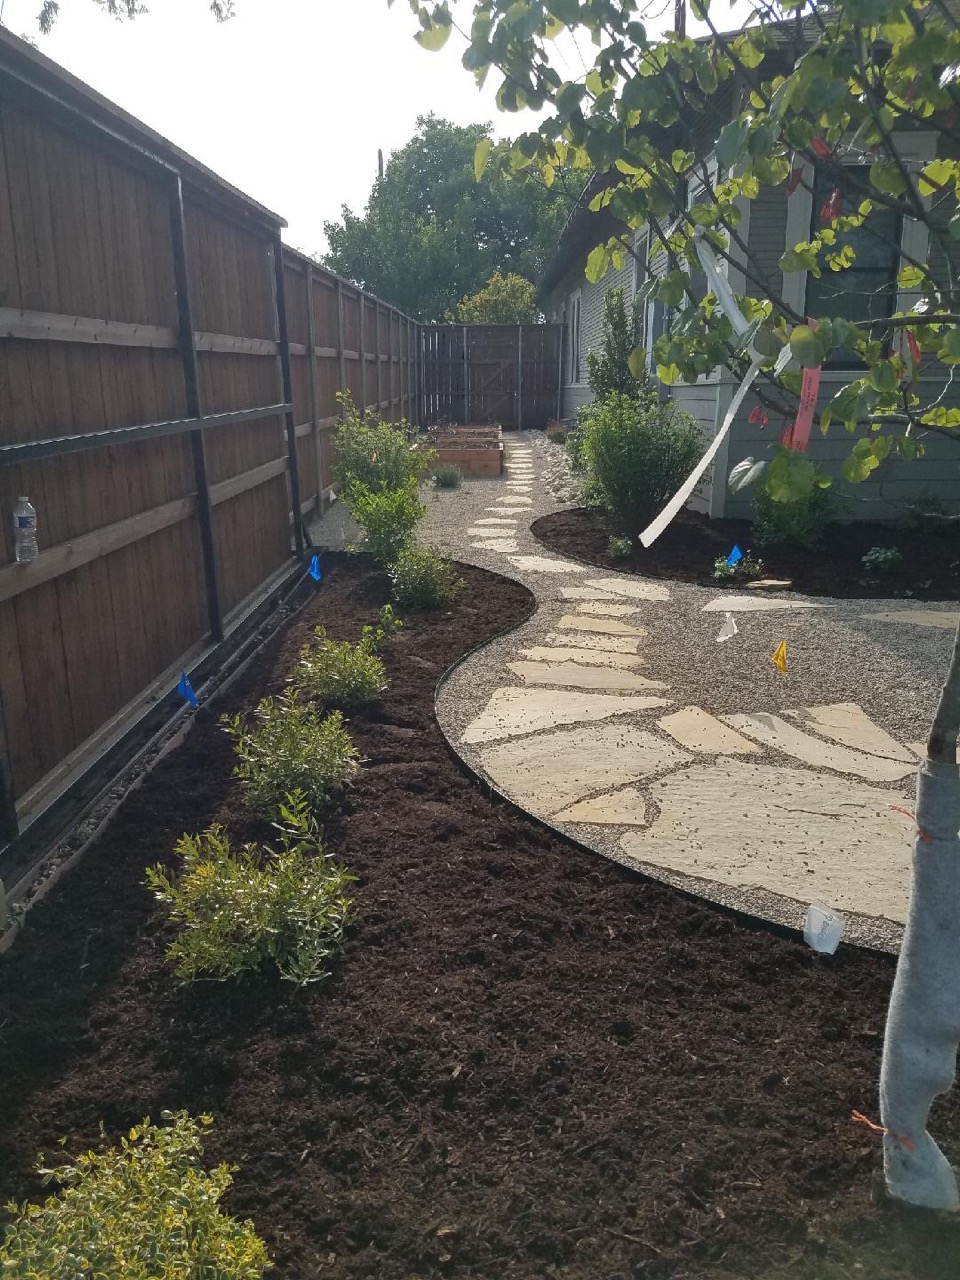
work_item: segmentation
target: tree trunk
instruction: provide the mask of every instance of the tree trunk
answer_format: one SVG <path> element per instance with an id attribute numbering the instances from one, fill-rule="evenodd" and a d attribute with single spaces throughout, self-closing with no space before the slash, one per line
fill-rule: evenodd
<path id="1" fill-rule="evenodd" d="M 958 1210 L 960 1204 L 956 1174 L 926 1128 L 933 1099 L 953 1087 L 960 1034 L 960 770 L 957 765 L 957 739 L 960 732 L 960 628 L 928 742 L 927 759 L 919 770 L 917 794 L 917 832 L 913 853 L 909 913 L 888 1012 L 880 1086 L 886 1184 L 891 1196 L 911 1204 L 934 1209 Z"/>

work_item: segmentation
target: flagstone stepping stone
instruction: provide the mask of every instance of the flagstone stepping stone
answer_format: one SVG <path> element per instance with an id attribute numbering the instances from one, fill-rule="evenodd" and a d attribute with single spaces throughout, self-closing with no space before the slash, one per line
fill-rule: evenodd
<path id="1" fill-rule="evenodd" d="M 721 716 L 724 722 L 764 745 L 774 748 L 814 768 L 825 768 L 841 773 L 852 774 L 874 782 L 893 782 L 915 772 L 915 765 L 864 754 L 844 746 L 835 745 L 816 738 L 777 716 L 765 713 L 751 715 L 739 714 Z"/>
<path id="2" fill-rule="evenodd" d="M 820 609 L 834 606 L 810 601 L 794 599 L 779 599 L 751 596 L 723 596 L 715 599 L 703 607 L 702 612 L 736 612 L 769 611 L 788 609 Z"/>
<path id="3" fill-rule="evenodd" d="M 780 590 L 792 587 L 792 580 L 776 579 L 757 579 L 746 583 L 747 588 L 753 590 Z"/>
<path id="4" fill-rule="evenodd" d="M 618 721 L 560 730 L 521 739 L 486 749 L 481 757 L 484 770 L 497 786 L 524 807 L 539 816 L 546 816 L 595 792 L 642 779 L 691 760 L 687 754 L 661 737 Z"/>
<path id="5" fill-rule="evenodd" d="M 647 634 L 646 629 L 630 625 L 613 618 L 592 617 L 581 615 L 563 615 L 556 624 L 559 629 L 589 632 L 594 632 L 612 635 L 643 637 Z"/>
<path id="6" fill-rule="evenodd" d="M 517 522 L 514 518 L 493 517 L 486 517 L 484 518 L 479 518 L 474 522 L 478 526 L 498 525 L 515 527 Z"/>
<path id="7" fill-rule="evenodd" d="M 556 685 L 582 689 L 632 692 L 642 689 L 664 689 L 669 688 L 664 682 L 647 678 L 632 672 L 596 666 L 585 666 L 567 662 L 536 662 L 521 661 L 507 663 L 510 670 L 530 685 Z"/>
<path id="8" fill-rule="evenodd" d="M 565 586 L 559 588 L 559 598 L 566 600 L 576 600 L 599 601 L 617 602 L 618 598 L 610 593 L 587 587 L 573 587 Z"/>
<path id="9" fill-rule="evenodd" d="M 485 709 L 467 728 L 462 736 L 464 743 L 479 743 L 534 733 L 580 722 L 601 720 L 666 704 L 658 698 L 585 693 L 535 688 L 499 688 L 492 694 Z"/>
<path id="10" fill-rule="evenodd" d="M 657 721 L 658 726 L 687 749 L 705 754 L 736 755 L 756 754 L 759 750 L 757 746 L 698 706 L 690 705 Z"/>
<path id="11" fill-rule="evenodd" d="M 921 760 L 925 760 L 927 756 L 927 744 L 924 742 L 915 742 L 907 744 L 907 745 L 912 752 Z"/>
<path id="12" fill-rule="evenodd" d="M 874 723 L 858 704 L 839 703 L 830 705 L 806 707 L 792 713 L 805 719 L 810 727 L 820 734 L 849 747 L 877 756 L 914 763 L 915 754 Z"/>
<path id="13" fill-rule="evenodd" d="M 550 631 L 544 638 L 546 644 L 562 646 L 574 645 L 584 649 L 631 654 L 638 653 L 640 640 L 627 635 L 610 635 L 583 633 L 573 636 Z"/>
<path id="14" fill-rule="evenodd" d="M 468 535 L 479 536 L 488 538 L 493 537 L 512 537 L 516 531 L 515 528 L 510 527 L 506 528 L 496 528 L 482 527 L 479 525 L 469 527 L 466 531 Z"/>
<path id="15" fill-rule="evenodd" d="M 511 553 L 519 550 L 519 544 L 514 540 L 505 540 L 499 540 L 481 541 L 470 543 L 471 547 L 475 549 L 482 549 L 499 551 L 505 553 Z"/>
<path id="16" fill-rule="evenodd" d="M 534 555 L 528 556 L 511 557 L 511 562 L 516 568 L 527 571 L 551 573 L 581 573 L 587 571 L 585 566 L 566 561 Z"/>
<path id="17" fill-rule="evenodd" d="M 957 615 L 951 612 L 940 612 L 916 610 L 909 611 L 893 611 L 861 615 L 868 619 L 894 623 L 907 623 L 920 626 L 956 630 L 958 622 Z"/>
<path id="18" fill-rule="evenodd" d="M 528 507 L 532 505 L 532 499 L 516 495 L 502 496 L 496 500 L 498 504 L 512 504 L 518 508 Z"/>
<path id="19" fill-rule="evenodd" d="M 581 647 L 554 647 L 543 645 L 519 650 L 522 657 L 537 661 L 568 661 L 622 668 L 628 668 L 647 665 L 647 660 L 633 653 L 620 653 Z"/>
<path id="20" fill-rule="evenodd" d="M 643 794 L 637 787 L 625 787 L 620 790 L 581 801 L 553 815 L 552 821 L 559 822 L 611 825 L 645 826 L 647 804 Z"/>
<path id="21" fill-rule="evenodd" d="M 608 591 L 617 595 L 631 597 L 637 599 L 656 601 L 665 601 L 670 599 L 670 591 L 660 584 L 646 581 L 633 581 L 611 577 L 597 580 L 587 580 L 586 585 L 592 587 Z"/>
<path id="22" fill-rule="evenodd" d="M 530 514 L 527 508 L 515 506 L 508 506 L 500 507 L 492 506 L 484 509 L 488 511 L 495 511 L 506 514 L 507 513 L 513 514 L 522 513 L 526 515 Z"/>
<path id="23" fill-rule="evenodd" d="M 588 615 L 614 617 L 622 617 L 637 613 L 638 609 L 634 605 L 604 601 L 584 602 L 578 606 L 578 612 Z"/>
<path id="24" fill-rule="evenodd" d="M 900 794 L 827 775 L 732 760 L 713 766 L 695 766 L 654 781 L 648 790 L 660 816 L 646 831 L 625 832 L 619 844 L 624 854 L 665 869 L 742 888 L 761 888 L 808 902 L 819 899 L 829 906 L 904 921 L 906 913 L 914 821 L 892 808 Z"/>

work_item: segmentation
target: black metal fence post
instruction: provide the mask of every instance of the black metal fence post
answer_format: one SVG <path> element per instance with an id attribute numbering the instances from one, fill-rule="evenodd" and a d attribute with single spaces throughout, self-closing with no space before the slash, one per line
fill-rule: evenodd
<path id="1" fill-rule="evenodd" d="M 281 372 L 284 403 L 292 405 L 292 381 L 285 297 L 285 286 L 282 243 L 278 235 L 273 244 L 278 352 Z M 293 409 L 289 408 L 284 415 L 285 419 L 291 498 L 293 508 L 294 538 L 297 557 L 301 559 L 304 549 L 304 541 L 301 505 L 295 417 Z"/>

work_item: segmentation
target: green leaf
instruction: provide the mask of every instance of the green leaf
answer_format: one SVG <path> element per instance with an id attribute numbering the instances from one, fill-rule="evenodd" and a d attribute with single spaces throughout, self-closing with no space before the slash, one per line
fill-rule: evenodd
<path id="1" fill-rule="evenodd" d="M 900 195 L 906 190 L 906 183 L 896 162 L 879 160 L 870 166 L 870 180 L 875 187 L 882 192 L 892 195 Z"/>
<path id="2" fill-rule="evenodd" d="M 736 163 L 744 151 L 748 134 L 747 126 L 739 121 L 731 121 L 721 130 L 716 146 L 716 154 L 718 165 L 725 170 L 731 169 Z"/>
<path id="3" fill-rule="evenodd" d="M 788 503 L 806 497 L 815 487 L 817 476 L 816 467 L 805 454 L 778 447 L 776 455 L 771 462 L 768 470 L 766 488 L 769 495 L 776 502 Z"/>
<path id="4" fill-rule="evenodd" d="M 756 482 L 767 468 L 767 462 L 763 460 L 757 462 L 751 457 L 747 457 L 731 469 L 728 479 L 728 486 L 731 492 L 739 492 Z"/>
<path id="5" fill-rule="evenodd" d="M 631 376 L 638 381 L 642 380 L 646 372 L 647 364 L 647 354 L 645 348 L 641 347 L 637 347 L 630 354 L 628 358 L 628 368 Z"/>
<path id="6" fill-rule="evenodd" d="M 610 261 L 606 245 L 598 245 L 588 254 L 585 270 L 585 278 L 592 283 L 598 283 L 606 273 Z"/>
<path id="7" fill-rule="evenodd" d="M 476 147 L 474 155 L 474 174 L 476 181 L 480 181 L 487 166 L 492 146 L 492 141 L 488 136 L 480 140 Z"/>
<path id="8" fill-rule="evenodd" d="M 899 384 L 899 378 L 896 366 L 892 360 L 882 360 L 871 369 L 868 375 L 868 383 L 877 391 L 883 393 L 894 392 Z"/>
<path id="9" fill-rule="evenodd" d="M 453 26 L 449 23 L 440 23 L 432 22 L 429 27 L 416 33 L 414 38 L 424 48 L 432 52 L 440 51 L 448 40 Z"/>
<path id="10" fill-rule="evenodd" d="M 877 455 L 873 447 L 876 442 L 866 439 L 862 439 L 857 441 L 847 458 L 842 465 L 842 472 L 845 478 L 851 483 L 863 483 L 880 464 L 881 459 Z"/>
<path id="11" fill-rule="evenodd" d="M 938 352 L 939 358 L 945 362 L 953 364 L 960 363 L 960 328 L 954 327 L 946 333 L 944 342 Z"/>
<path id="12" fill-rule="evenodd" d="M 819 349 L 814 331 L 807 325 L 798 325 L 793 330 L 790 337 L 790 344 L 792 353 L 795 359 L 805 368 L 816 368 L 821 362 Z"/>

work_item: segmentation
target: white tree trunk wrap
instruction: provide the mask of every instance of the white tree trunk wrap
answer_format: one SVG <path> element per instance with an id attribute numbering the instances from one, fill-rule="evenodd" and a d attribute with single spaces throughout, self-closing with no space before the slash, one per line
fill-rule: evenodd
<path id="1" fill-rule="evenodd" d="M 960 1206 L 956 1174 L 926 1129 L 933 1100 L 953 1087 L 960 1031 L 960 770 L 957 764 L 927 760 L 919 770 L 917 798 L 917 833 L 913 856 L 909 912 L 887 1018 L 880 1088 L 886 1182 L 889 1194 L 910 1204 L 933 1209 L 957 1210 Z"/>

